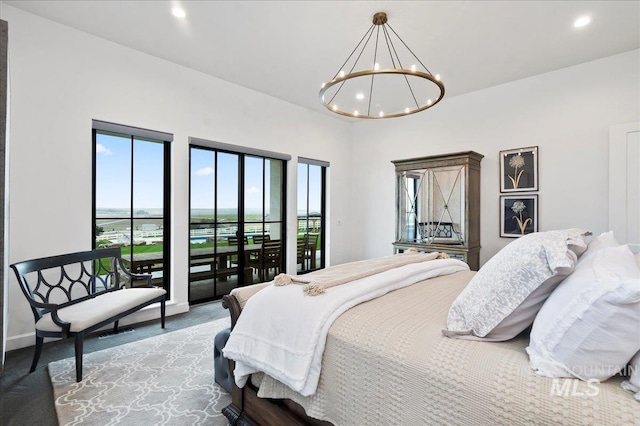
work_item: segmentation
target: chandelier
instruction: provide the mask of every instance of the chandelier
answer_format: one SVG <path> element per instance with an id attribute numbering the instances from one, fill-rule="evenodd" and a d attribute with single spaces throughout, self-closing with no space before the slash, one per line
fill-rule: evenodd
<path id="1" fill-rule="evenodd" d="M 423 111 L 438 103 L 444 97 L 445 89 L 438 73 L 434 76 L 418 58 L 387 22 L 386 12 L 378 12 L 373 17 L 373 23 L 331 80 L 322 84 L 319 94 L 320 102 L 332 112 L 348 117 L 374 119 L 399 117 Z M 358 63 L 365 64 L 363 68 L 358 68 Z M 367 49 L 370 44 L 375 47 Z"/>

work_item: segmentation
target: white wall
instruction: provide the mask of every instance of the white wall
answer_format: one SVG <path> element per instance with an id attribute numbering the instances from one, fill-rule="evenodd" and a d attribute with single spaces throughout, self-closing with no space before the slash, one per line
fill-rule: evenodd
<path id="1" fill-rule="evenodd" d="M 539 146 L 539 227 L 540 231 L 576 226 L 598 233 L 608 230 L 608 152 L 609 126 L 640 119 L 640 49 L 622 54 L 452 98 L 446 98 L 432 109 L 409 117 L 354 124 L 353 160 L 354 206 L 358 206 L 358 221 L 354 220 L 354 257 L 367 258 L 391 254 L 394 235 L 394 169 L 391 160 L 470 150 L 483 154 L 481 177 L 481 265 L 512 239 L 499 238 L 499 171 L 498 154 L 500 150 L 531 146 Z"/>
<path id="2" fill-rule="evenodd" d="M 349 225 L 349 187 L 341 184 L 349 180 L 351 125 L 347 122 L 313 112 L 256 92 L 118 45 L 5 5 L 1 17 L 9 22 L 11 84 L 12 138 L 10 189 L 11 199 L 10 262 L 91 248 L 92 143 L 91 138 L 91 120 L 96 119 L 173 133 L 172 158 L 173 203 L 172 304 L 168 309 L 169 314 L 187 310 L 188 238 L 189 136 L 291 154 L 293 159 L 289 166 L 289 204 L 295 206 L 296 158 L 300 156 L 330 161 L 330 220 L 331 263 L 340 263 L 351 260 Z M 33 344 L 33 316 L 15 280 L 10 277 L 8 349 Z M 295 232 L 290 232 L 290 262 L 295 266 Z M 134 319 L 157 317 L 158 309 L 140 313 Z M 295 230 L 295 207 L 289 217 L 289 231 Z M 339 219 L 345 224 L 336 230 L 333 224 Z"/>

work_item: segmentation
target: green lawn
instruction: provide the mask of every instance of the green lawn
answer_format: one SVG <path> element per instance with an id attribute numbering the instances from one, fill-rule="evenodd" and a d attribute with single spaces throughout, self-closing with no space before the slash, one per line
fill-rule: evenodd
<path id="1" fill-rule="evenodd" d="M 149 245 L 141 245 L 133 246 L 133 250 L 135 254 L 159 252 L 163 252 L 163 244 L 153 244 Z M 208 243 L 194 243 L 190 244 L 190 249 L 195 249 L 210 248 L 214 246 L 213 241 Z M 126 257 L 131 254 L 131 250 L 132 246 L 125 246 L 121 248 L 122 257 Z M 96 247 L 101 245 L 111 243 L 107 240 L 106 240 L 96 242 Z M 317 249 L 321 249 L 321 237 L 319 234 L 317 241 Z M 218 246 L 227 246 L 229 242 L 223 241 L 217 243 Z M 304 234 L 298 234 L 298 238 L 302 238 Z"/>

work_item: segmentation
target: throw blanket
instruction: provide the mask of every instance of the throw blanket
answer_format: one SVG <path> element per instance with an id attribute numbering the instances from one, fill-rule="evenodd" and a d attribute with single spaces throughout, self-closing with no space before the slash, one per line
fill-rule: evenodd
<path id="1" fill-rule="evenodd" d="M 429 278 L 469 270 L 465 263 L 452 259 L 441 259 L 410 264 L 353 281 L 349 284 L 327 288 L 325 297 L 306 297 L 298 286 L 267 286 L 248 300 L 223 351 L 225 356 L 236 361 L 234 373 L 237 386 L 243 387 L 251 374 L 262 371 L 305 396 L 314 394 L 317 388 L 326 338 L 329 329 L 336 318 L 353 306 Z"/>
<path id="2" fill-rule="evenodd" d="M 420 253 L 415 250 L 412 251 L 408 251 L 403 254 L 375 259 L 348 263 L 331 267 L 303 276 L 293 276 L 285 274 L 280 274 L 274 278 L 274 283 L 277 287 L 293 283 L 300 284 L 304 284 L 304 294 L 311 296 L 325 295 L 326 289 L 380 273 L 390 269 L 414 263 L 423 262 L 428 260 L 443 259 L 450 258 L 446 253 L 433 252 L 431 253 Z"/>

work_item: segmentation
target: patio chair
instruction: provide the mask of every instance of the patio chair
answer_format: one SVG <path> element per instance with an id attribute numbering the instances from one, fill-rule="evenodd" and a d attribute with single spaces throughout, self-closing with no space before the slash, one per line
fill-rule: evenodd
<path id="1" fill-rule="evenodd" d="M 270 241 L 270 234 L 265 234 L 261 235 L 254 235 L 252 238 L 254 244 L 261 244 L 266 241 Z"/>
<path id="2" fill-rule="evenodd" d="M 261 281 L 269 280 L 269 272 L 273 269 L 274 272 L 273 277 L 279 273 L 281 264 L 281 240 L 272 240 L 263 242 L 262 247 L 257 258 L 250 261 L 250 266 L 258 271 L 258 275 Z"/>
<path id="3" fill-rule="evenodd" d="M 229 257 L 229 268 L 233 268 L 238 267 L 238 262 L 237 255 L 234 255 Z M 236 236 L 229 236 L 228 238 L 227 236 L 228 245 L 231 246 L 237 246 L 238 244 L 238 237 Z M 245 246 L 248 245 L 248 238 L 245 234 L 243 241 Z"/>

